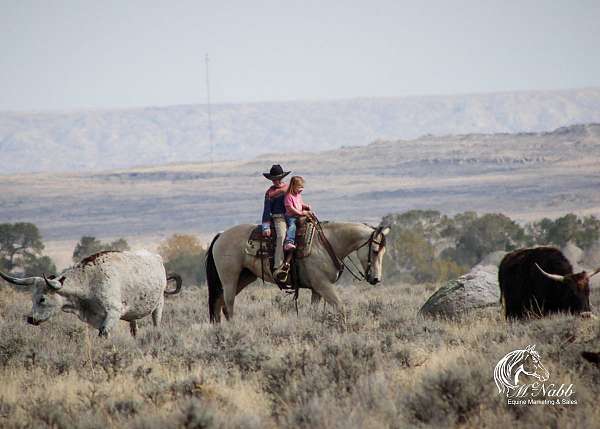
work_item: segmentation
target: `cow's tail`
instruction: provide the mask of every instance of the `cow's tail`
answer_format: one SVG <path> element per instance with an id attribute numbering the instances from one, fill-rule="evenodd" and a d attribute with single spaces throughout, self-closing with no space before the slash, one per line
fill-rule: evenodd
<path id="1" fill-rule="evenodd" d="M 182 278 L 179 274 L 175 273 L 168 273 L 167 276 L 167 282 L 175 280 L 176 285 L 175 289 L 171 290 L 165 290 L 164 293 L 166 295 L 173 295 L 177 294 L 181 291 L 182 287 Z"/>
<path id="2" fill-rule="evenodd" d="M 205 267 L 206 267 L 206 276 L 208 288 L 208 301 L 210 322 L 215 322 L 218 316 L 215 312 L 220 310 L 216 309 L 216 305 L 223 293 L 222 285 L 216 266 L 213 253 L 213 247 L 220 234 L 217 234 L 213 239 L 207 251 Z"/>

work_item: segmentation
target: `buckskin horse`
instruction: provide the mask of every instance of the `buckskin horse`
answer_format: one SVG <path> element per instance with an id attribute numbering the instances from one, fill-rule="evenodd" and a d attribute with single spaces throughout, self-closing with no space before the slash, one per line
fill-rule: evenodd
<path id="1" fill-rule="evenodd" d="M 313 305 L 318 304 L 322 298 L 337 310 L 343 312 L 342 305 L 334 287 L 345 265 L 344 258 L 356 251 L 363 271 L 358 274 L 374 286 L 382 280 L 382 263 L 385 250 L 385 237 L 391 229 L 381 227 L 375 228 L 366 224 L 342 222 L 331 222 L 316 224 L 317 231 L 309 256 L 295 261 L 301 274 L 301 287 L 311 289 Z M 261 257 L 247 254 L 244 249 L 252 231 L 257 225 L 241 224 L 228 229 L 214 237 L 207 252 L 206 263 L 206 273 L 208 288 L 209 313 L 211 322 L 220 322 L 221 310 L 228 321 L 234 316 L 234 303 L 236 295 L 259 277 L 270 283 L 274 283 L 271 270 Z"/>

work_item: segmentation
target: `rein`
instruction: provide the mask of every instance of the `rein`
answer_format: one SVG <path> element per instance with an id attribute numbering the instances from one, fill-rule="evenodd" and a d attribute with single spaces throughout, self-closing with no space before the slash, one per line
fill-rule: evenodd
<path id="1" fill-rule="evenodd" d="M 327 239 L 322 228 L 322 224 L 313 213 L 311 217 L 315 224 L 318 234 L 334 265 L 338 272 L 337 274 L 336 281 L 338 280 L 343 272 L 344 268 L 357 280 L 366 280 L 371 273 L 372 261 L 372 246 L 375 244 L 380 246 L 385 245 L 385 235 L 380 242 L 375 241 L 376 237 L 382 231 L 382 227 L 375 228 L 369 239 L 355 250 L 356 251 L 367 245 L 369 246 L 368 252 L 367 269 L 363 272 L 348 255 L 347 258 L 352 264 L 357 271 L 358 275 L 348 266 L 344 259 L 338 258 L 333 249 L 330 243 Z"/>
<path id="2" fill-rule="evenodd" d="M 314 213 L 310 218 L 314 223 L 319 237 L 331 259 L 337 271 L 336 281 L 339 279 L 344 269 L 345 265 L 337 256 L 334 251 L 330 243 L 326 237 L 323 230 L 321 222 L 317 218 Z"/>

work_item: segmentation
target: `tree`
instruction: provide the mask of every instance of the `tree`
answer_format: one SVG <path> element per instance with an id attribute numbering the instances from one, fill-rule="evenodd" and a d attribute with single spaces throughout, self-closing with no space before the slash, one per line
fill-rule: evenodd
<path id="1" fill-rule="evenodd" d="M 24 259 L 38 256 L 44 248 L 39 231 L 36 225 L 29 223 L 4 223 L 0 225 L 0 264 L 4 270 L 10 271 L 15 267 L 23 264 Z"/>
<path id="2" fill-rule="evenodd" d="M 81 261 L 87 257 L 102 251 L 122 251 L 129 250 L 130 248 L 126 240 L 121 238 L 109 243 L 104 243 L 92 236 L 83 236 L 77 244 L 73 252 L 72 258 L 74 263 Z"/>
<path id="3" fill-rule="evenodd" d="M 123 238 L 120 238 L 106 245 L 107 249 L 108 250 L 121 251 L 125 251 L 130 250 L 130 247 L 127 241 Z"/>
<path id="4" fill-rule="evenodd" d="M 175 234 L 163 242 L 159 247 L 158 251 L 165 261 L 165 266 L 168 272 L 175 272 L 181 275 L 185 283 L 201 284 L 206 280 L 205 271 L 205 262 L 206 250 L 199 241 L 197 237 L 191 235 Z"/>
<path id="5" fill-rule="evenodd" d="M 591 215 L 584 218 L 582 224 L 582 230 L 578 232 L 576 238 L 576 242 L 579 247 L 583 249 L 588 249 L 594 246 L 595 242 L 596 244 L 600 238 L 600 220 L 594 216 Z"/>
<path id="6" fill-rule="evenodd" d="M 31 223 L 4 223 L 0 225 L 0 269 L 11 272 L 17 268 L 21 268 L 25 276 L 39 276 L 43 274 L 56 274 L 56 266 L 50 257 L 41 255 L 44 246 L 37 226 Z"/>
<path id="7" fill-rule="evenodd" d="M 572 242 L 582 249 L 587 249 L 593 246 L 597 242 L 600 237 L 600 220 L 593 216 L 589 216 L 581 218 L 572 213 L 570 213 L 555 220 L 545 218 L 539 221 L 527 225 L 527 231 L 531 238 L 531 244 L 554 245 L 560 247 L 564 247 L 568 242 Z"/>
<path id="8" fill-rule="evenodd" d="M 43 274 L 50 275 L 56 274 L 57 272 L 56 266 L 50 257 L 46 256 L 42 256 L 38 258 L 35 257 L 27 261 L 24 267 L 24 277 L 38 276 L 42 276 Z"/>
<path id="9" fill-rule="evenodd" d="M 571 241 L 576 242 L 576 237 L 582 226 L 582 221 L 574 213 L 570 213 L 555 220 L 551 228 L 549 229 L 547 239 L 549 243 L 553 243 L 561 247 L 562 247 Z"/>
<path id="10" fill-rule="evenodd" d="M 76 245 L 72 256 L 73 262 L 76 263 L 82 260 L 86 257 L 99 252 L 103 250 L 101 242 L 94 237 L 90 236 L 83 236 L 80 240 Z"/>
<path id="11" fill-rule="evenodd" d="M 385 278 L 394 279 L 400 279 L 412 283 L 439 282 L 454 278 L 464 273 L 466 269 L 453 261 L 439 258 L 435 256 L 435 248 L 422 231 L 396 227 L 391 230 L 387 237 L 387 249 L 384 262 Z"/>
<path id="12" fill-rule="evenodd" d="M 451 221 L 446 215 L 442 215 L 439 211 L 433 210 L 412 210 L 399 214 L 391 214 L 384 217 L 381 223 L 387 226 L 400 228 L 418 232 L 429 240 L 428 241 L 433 242 L 447 236 L 447 232 L 451 227 Z"/>
<path id="13" fill-rule="evenodd" d="M 478 262 L 485 256 L 490 253 L 497 250 L 510 251 L 522 246 L 526 238 L 524 229 L 510 218 L 502 214 L 486 214 L 471 222 L 463 231 L 457 241 L 455 259 L 458 264 L 463 265 L 472 266 Z"/>

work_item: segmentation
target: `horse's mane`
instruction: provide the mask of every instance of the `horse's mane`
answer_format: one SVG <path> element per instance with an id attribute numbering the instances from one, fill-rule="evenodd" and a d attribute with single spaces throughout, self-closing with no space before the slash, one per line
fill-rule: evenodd
<path id="1" fill-rule="evenodd" d="M 524 360 L 524 355 L 531 352 L 527 350 L 516 350 L 509 353 L 499 361 L 494 370 L 494 376 L 495 382 L 499 390 L 499 393 L 508 393 L 508 391 L 514 389 L 519 386 L 513 383 L 513 369 Z"/>

